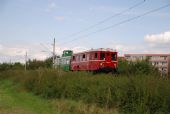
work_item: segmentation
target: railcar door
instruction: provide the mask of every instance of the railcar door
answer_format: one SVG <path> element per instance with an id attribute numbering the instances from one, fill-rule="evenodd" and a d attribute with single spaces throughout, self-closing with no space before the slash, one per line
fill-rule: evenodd
<path id="1" fill-rule="evenodd" d="M 107 59 L 104 59 L 108 62 L 111 62 L 111 57 L 110 52 L 106 52 L 105 57 Z"/>

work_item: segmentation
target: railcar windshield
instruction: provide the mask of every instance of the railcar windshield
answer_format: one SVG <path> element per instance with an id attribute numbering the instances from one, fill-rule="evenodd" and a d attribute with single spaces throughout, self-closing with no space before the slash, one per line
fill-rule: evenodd
<path id="1" fill-rule="evenodd" d="M 100 60 L 104 60 L 105 58 L 105 53 L 101 52 L 100 55 Z"/>
<path id="2" fill-rule="evenodd" d="M 116 57 L 117 59 L 116 54 L 112 54 L 112 60 L 115 61 L 116 61 Z"/>
<path id="3" fill-rule="evenodd" d="M 98 53 L 96 51 L 95 56 L 94 58 L 97 59 L 98 57 Z"/>
<path id="4" fill-rule="evenodd" d="M 110 54 L 112 53 L 107 53 L 101 52 L 100 55 L 100 60 L 105 60 L 106 56 L 108 57 L 112 57 L 111 58 L 112 61 L 116 61 L 117 59 L 117 55 L 114 53 Z"/>

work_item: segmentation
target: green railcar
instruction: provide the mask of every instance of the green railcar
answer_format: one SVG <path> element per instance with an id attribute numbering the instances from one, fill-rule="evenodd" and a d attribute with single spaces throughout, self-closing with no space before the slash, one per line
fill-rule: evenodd
<path id="1" fill-rule="evenodd" d="M 71 50 L 64 50 L 62 56 L 62 57 L 56 59 L 56 67 L 63 69 L 65 71 L 69 71 L 70 69 L 70 63 L 71 57 L 73 53 L 73 51 Z"/>
<path id="2" fill-rule="evenodd" d="M 72 50 L 64 50 L 62 56 L 63 57 L 65 57 L 72 56 L 73 52 Z"/>

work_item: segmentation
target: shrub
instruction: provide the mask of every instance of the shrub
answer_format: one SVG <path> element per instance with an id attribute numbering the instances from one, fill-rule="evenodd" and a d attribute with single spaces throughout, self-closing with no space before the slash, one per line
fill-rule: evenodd
<path id="1" fill-rule="evenodd" d="M 147 75 L 159 75 L 159 73 L 158 69 L 157 69 L 148 62 L 148 60 L 139 61 L 133 62 L 129 62 L 125 60 L 119 60 L 118 65 L 118 70 L 120 74 L 124 74 L 129 76 L 138 74 L 141 75 L 139 74 L 144 75 L 142 74 Z"/>
<path id="2" fill-rule="evenodd" d="M 70 99 L 78 101 L 82 101 L 88 104 L 95 104 L 98 106 L 103 107 L 120 109 L 121 112 L 126 113 L 166 113 L 170 113 L 170 80 L 167 80 L 154 75 L 137 73 L 132 76 L 127 77 L 126 75 L 121 75 L 118 77 L 114 77 L 109 74 L 103 74 L 93 75 L 89 73 L 85 72 L 64 72 L 60 70 L 38 69 L 40 70 L 32 70 L 25 72 L 20 70 L 11 71 L 7 72 L 3 72 L 0 76 L 5 75 L 9 77 L 7 78 L 16 81 L 14 82 L 20 83 L 29 91 L 30 91 L 37 95 L 41 96 L 45 98 L 49 98 Z"/>

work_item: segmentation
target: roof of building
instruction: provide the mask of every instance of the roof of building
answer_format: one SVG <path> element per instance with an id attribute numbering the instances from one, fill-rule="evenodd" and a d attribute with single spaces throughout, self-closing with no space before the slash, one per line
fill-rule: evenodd
<path id="1" fill-rule="evenodd" d="M 170 54 L 124 54 L 124 56 L 170 56 Z"/>

